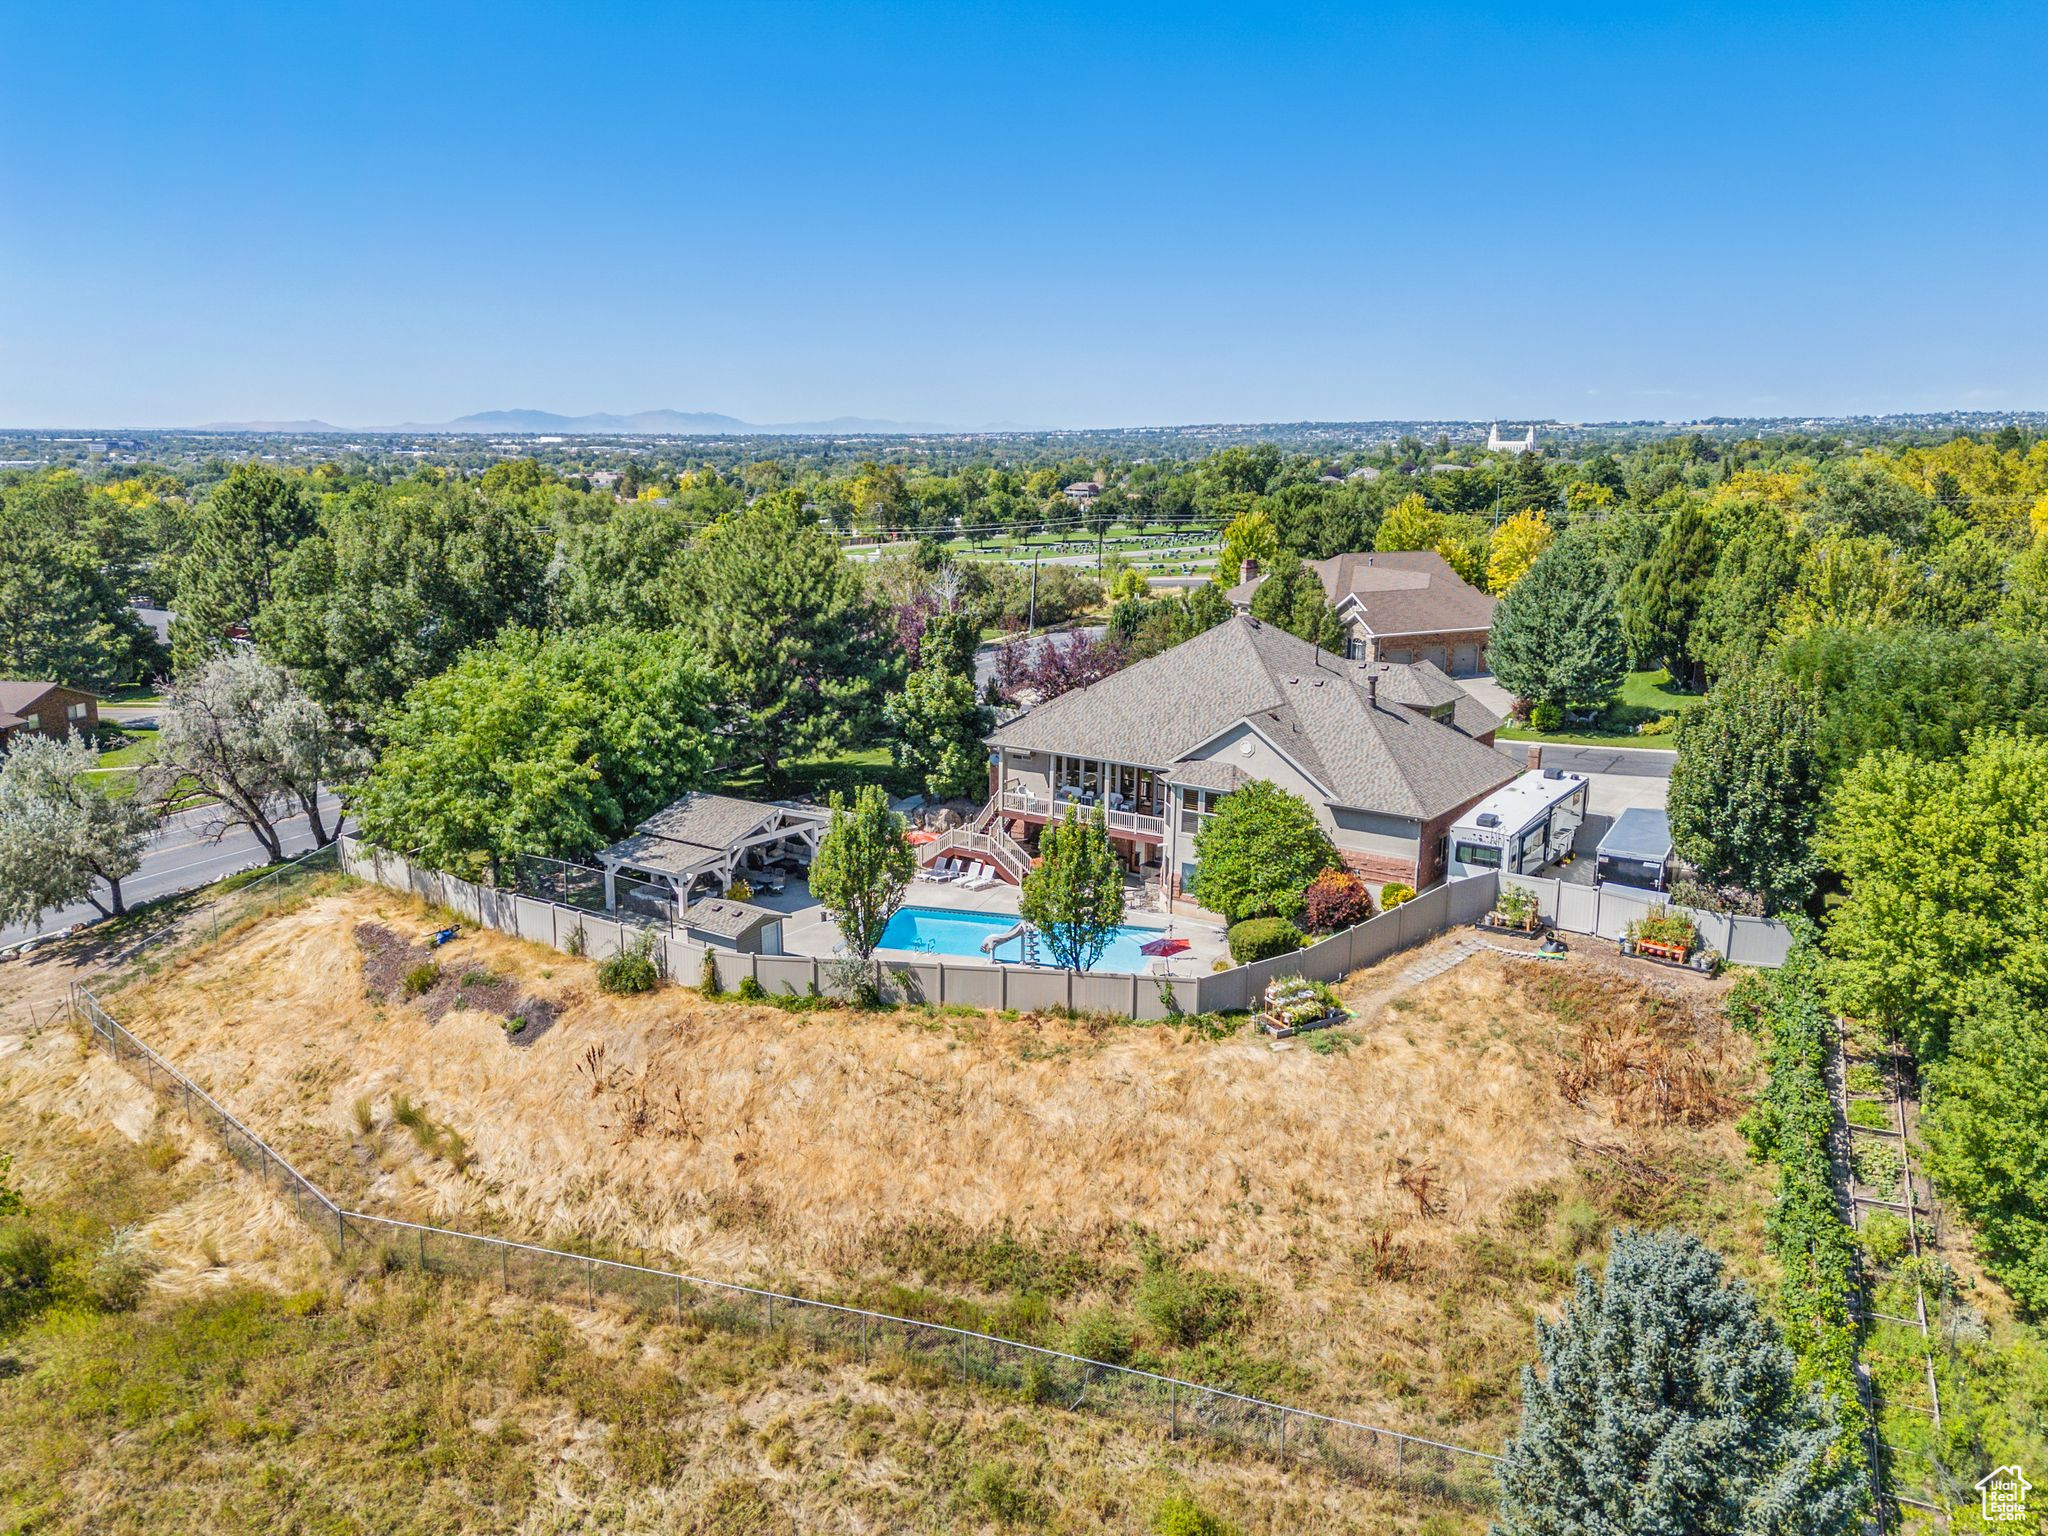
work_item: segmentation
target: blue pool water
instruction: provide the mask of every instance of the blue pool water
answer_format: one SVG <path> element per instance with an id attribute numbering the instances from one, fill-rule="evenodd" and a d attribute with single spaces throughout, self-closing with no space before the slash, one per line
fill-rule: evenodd
<path id="1" fill-rule="evenodd" d="M 1012 916 L 911 906 L 905 906 L 892 915 L 882 935 L 879 949 L 1020 963 L 1022 940 L 1016 938 L 998 948 L 993 956 L 984 956 L 980 945 L 988 936 L 1014 928 L 1018 920 Z M 1139 926 L 1123 926 L 1116 930 L 1107 948 L 1091 970 L 1102 972 L 1148 973 L 1152 959 L 1140 953 L 1140 946 L 1164 936 L 1164 929 Z M 1040 964 L 1052 963 L 1042 941 L 1039 945 Z"/>

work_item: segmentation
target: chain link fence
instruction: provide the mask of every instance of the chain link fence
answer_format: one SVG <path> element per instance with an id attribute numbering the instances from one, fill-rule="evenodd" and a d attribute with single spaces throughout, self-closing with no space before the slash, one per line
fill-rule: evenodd
<path id="1" fill-rule="evenodd" d="M 343 1264 L 387 1271 L 409 1268 L 559 1302 L 614 1308 L 635 1317 L 777 1336 L 822 1359 L 869 1363 L 886 1356 L 918 1366 L 932 1375 L 1035 1403 L 1146 1420 L 1177 1436 L 1199 1437 L 1475 1509 L 1493 1507 L 1496 1455 L 978 1332 L 659 1269 L 344 1209 L 211 1097 L 115 1020 L 88 988 L 74 987 L 72 1006 L 94 1038 L 156 1091 L 162 1104 L 211 1130 L 237 1162 L 279 1193 Z"/>

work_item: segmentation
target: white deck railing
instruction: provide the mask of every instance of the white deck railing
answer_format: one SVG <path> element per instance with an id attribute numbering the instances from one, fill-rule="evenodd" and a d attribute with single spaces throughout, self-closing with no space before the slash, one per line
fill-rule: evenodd
<path id="1" fill-rule="evenodd" d="M 1065 806 L 1074 805 L 1084 814 L 1092 812 L 1097 806 L 1075 794 L 1064 792 L 1049 796 L 1031 790 L 1004 789 L 999 796 L 1001 810 L 1053 819 L 1064 814 Z M 1110 831 L 1165 840 L 1165 817 L 1104 806 L 1106 825 Z"/>

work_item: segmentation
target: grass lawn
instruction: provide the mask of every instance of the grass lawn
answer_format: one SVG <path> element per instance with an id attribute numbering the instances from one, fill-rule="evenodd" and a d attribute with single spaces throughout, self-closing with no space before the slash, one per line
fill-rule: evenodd
<path id="1" fill-rule="evenodd" d="M 1671 734 L 1640 736 L 1634 727 L 1662 715 L 1681 713 L 1702 703 L 1704 695 L 1675 689 L 1666 670 L 1660 669 L 1628 673 L 1617 697 L 1599 721 L 1592 724 L 1546 732 L 1506 724 L 1496 733 L 1500 740 L 1547 742 L 1569 745 L 1607 746 L 1624 745 L 1669 750 L 1675 745 Z"/>
<path id="2" fill-rule="evenodd" d="M 880 782 L 894 795 L 911 793 L 917 786 L 900 775 L 885 746 L 879 746 L 785 762 L 771 783 L 758 764 L 744 765 L 719 778 L 713 787 L 720 792 L 741 797 L 779 798 L 810 794 L 822 800 L 833 789 L 849 789 L 860 783 Z"/>
<path id="3" fill-rule="evenodd" d="M 129 729 L 121 731 L 121 745 L 99 752 L 98 761 L 100 768 L 134 768 L 143 766 L 153 761 L 157 733 L 155 729 Z"/>
<path id="4" fill-rule="evenodd" d="M 167 701 L 153 684 L 130 684 L 115 689 L 103 699 L 103 703 L 118 705 L 161 705 Z"/>

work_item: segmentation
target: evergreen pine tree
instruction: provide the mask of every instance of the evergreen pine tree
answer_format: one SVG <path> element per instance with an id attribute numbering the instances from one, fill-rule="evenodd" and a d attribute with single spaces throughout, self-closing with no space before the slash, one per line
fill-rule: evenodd
<path id="1" fill-rule="evenodd" d="M 202 503 L 195 514 L 190 547 L 180 561 L 172 644 L 174 670 L 183 675 L 223 647 L 232 626 L 251 624 L 272 594 L 273 579 L 286 556 L 313 530 L 313 518 L 300 479 L 252 461 L 239 463 Z"/>
<path id="2" fill-rule="evenodd" d="M 1864 1498 L 1860 1479 L 1839 1455 L 1832 1413 L 1820 1392 L 1796 1384 L 1794 1357 L 1746 1285 L 1722 1283 L 1720 1258 L 1692 1236 L 1623 1231 L 1615 1233 L 1604 1280 L 1581 1267 L 1573 1297 L 1559 1323 L 1537 1322 L 1542 1374 L 1524 1367 L 1522 1421 L 1499 1473 L 1504 1494 L 1494 1536 L 1830 1536 L 1851 1529 Z"/>
<path id="3" fill-rule="evenodd" d="M 1619 604 L 1625 637 L 1638 663 L 1653 662 L 1663 666 L 1681 687 L 1692 681 L 1700 654 L 1697 624 L 1714 572 L 1718 552 L 1712 529 L 1703 512 L 1690 502 L 1678 510 L 1666 525 L 1653 555 L 1632 573 L 1621 589 Z"/>
<path id="4" fill-rule="evenodd" d="M 1627 654 L 1607 573 L 1596 544 L 1584 535 L 1567 534 L 1549 546 L 1498 604 L 1489 643 L 1489 655 L 1497 680 L 1520 699 L 1566 707 L 1605 707 L 1626 675 Z"/>

